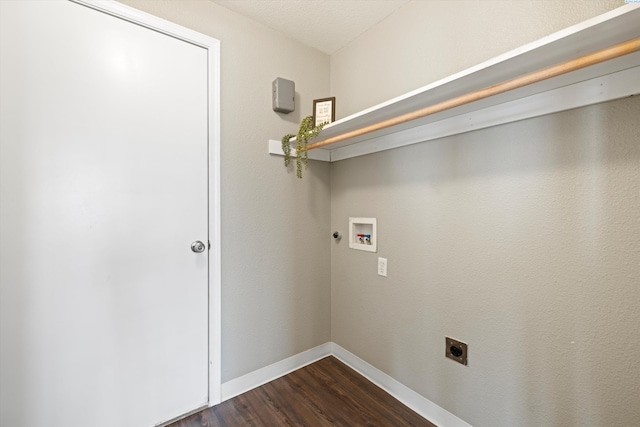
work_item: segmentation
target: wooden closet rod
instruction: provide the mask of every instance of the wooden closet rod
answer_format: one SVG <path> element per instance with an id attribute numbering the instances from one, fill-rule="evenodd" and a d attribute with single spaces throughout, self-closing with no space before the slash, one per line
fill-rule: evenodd
<path id="1" fill-rule="evenodd" d="M 430 106 L 367 126 L 315 142 L 308 144 L 307 150 L 321 147 L 396 125 L 480 100 L 567 73 L 629 54 L 640 50 L 640 37 L 620 43 L 619 44 L 578 57 L 553 66 L 520 76 L 510 80 L 465 94 Z"/>

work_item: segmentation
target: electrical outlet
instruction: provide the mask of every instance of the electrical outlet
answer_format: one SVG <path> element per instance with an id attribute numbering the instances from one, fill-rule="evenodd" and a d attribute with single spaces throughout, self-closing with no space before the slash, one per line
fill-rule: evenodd
<path id="1" fill-rule="evenodd" d="M 467 344 L 449 337 L 446 337 L 445 340 L 446 343 L 445 356 L 455 361 L 464 365 L 467 365 L 467 356 L 468 348 Z"/>
<path id="2" fill-rule="evenodd" d="M 382 276 L 387 277 L 387 260 L 388 259 L 379 257 L 378 260 L 378 275 Z"/>

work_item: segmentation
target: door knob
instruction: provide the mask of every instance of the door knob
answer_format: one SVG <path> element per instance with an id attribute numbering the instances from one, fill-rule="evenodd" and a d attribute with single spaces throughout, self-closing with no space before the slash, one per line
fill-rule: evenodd
<path id="1" fill-rule="evenodd" d="M 204 243 L 200 241 L 194 241 L 191 245 L 191 250 L 196 253 L 203 253 L 206 247 Z"/>

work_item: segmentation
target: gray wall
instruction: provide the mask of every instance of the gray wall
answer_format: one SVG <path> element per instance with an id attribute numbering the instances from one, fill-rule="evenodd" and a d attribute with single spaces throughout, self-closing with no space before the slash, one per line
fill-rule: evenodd
<path id="1" fill-rule="evenodd" d="M 336 97 L 336 117 L 341 118 L 426 85 L 562 29 L 608 11 L 624 4 L 622 0 L 413 0 L 342 49 L 331 57 L 331 94 Z"/>
<path id="2" fill-rule="evenodd" d="M 378 217 L 378 254 L 349 250 L 346 241 L 332 245 L 332 340 L 474 426 L 631 426 L 640 423 L 640 363 L 633 352 L 640 344 L 640 159 L 640 100 L 636 97 L 515 123 L 334 163 L 331 172 L 332 228 L 346 232 L 349 216 Z M 426 2 L 414 1 L 332 57 L 332 95 L 336 95 L 340 117 L 415 88 L 561 28 L 611 9 L 622 2 L 518 2 Z M 444 357 L 446 335 L 469 343 L 469 364 L 466 368 Z M 377 256 L 388 258 L 388 278 L 376 276 Z"/>
<path id="3" fill-rule="evenodd" d="M 316 163 L 301 183 L 280 167 L 281 159 L 266 155 L 266 140 L 291 131 L 316 97 L 337 96 L 338 118 L 423 85 L 622 4 L 622 1 L 413 1 L 333 56 L 329 58 L 207 1 L 124 0 L 128 4 L 222 40 L 223 376 L 224 382 L 314 346 L 332 340 L 475 426 L 636 425 L 640 417 L 640 367 L 632 352 L 638 345 L 640 286 L 640 188 L 639 99 L 626 99 L 326 165 Z M 326 238 L 331 228 L 346 231 L 348 216 L 375 216 L 379 222 L 379 254 L 349 250 L 345 240 L 335 245 Z M 279 116 L 270 110 L 270 82 L 278 76 L 295 80 L 299 98 L 298 111 L 290 116 Z M 443 357 L 446 334 L 470 343 L 469 367 L 460 366 Z M 377 255 L 389 258 L 389 278 L 375 274 Z"/>
<path id="4" fill-rule="evenodd" d="M 290 40 L 280 34 L 208 1 L 176 1 L 124 0 L 126 4 L 221 40 L 221 105 L 222 303 L 222 381 L 227 381 L 318 345 L 330 341 L 330 279 L 329 220 L 330 216 L 329 165 L 312 161 L 303 181 L 296 179 L 294 170 L 286 171 L 280 158 L 267 154 L 267 141 L 296 130 L 302 116 L 311 114 L 312 100 L 326 96 L 329 90 L 329 59 L 327 55 Z M 274 113 L 271 108 L 271 83 L 277 76 L 293 80 L 296 84 L 296 111 L 288 115 Z"/>
<path id="5" fill-rule="evenodd" d="M 349 216 L 370 216 L 378 218 L 378 254 L 350 250 L 344 241 L 332 249 L 332 340 L 474 426 L 633 426 L 640 420 L 640 364 L 634 350 L 640 345 L 640 245 L 640 124 L 640 98 L 631 98 L 335 163 L 332 172 L 332 228 L 346 230 Z M 444 358 L 445 335 L 469 343 L 469 365 L 465 367 Z M 388 278 L 376 276 L 377 256 L 388 258 Z"/>

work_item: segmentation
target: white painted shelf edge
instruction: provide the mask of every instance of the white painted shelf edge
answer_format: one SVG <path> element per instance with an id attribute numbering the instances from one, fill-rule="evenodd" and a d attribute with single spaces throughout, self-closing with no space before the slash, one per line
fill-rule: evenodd
<path id="1" fill-rule="evenodd" d="M 330 150 L 324 149 L 315 149 L 308 151 L 308 156 L 310 160 L 331 161 L 330 154 Z M 282 144 L 280 140 L 269 140 L 269 153 L 277 155 L 284 156 L 284 152 L 282 150 Z M 297 150 L 293 147 L 290 154 L 292 159 L 297 156 Z"/>
<path id="2" fill-rule="evenodd" d="M 625 56 L 486 99 L 382 130 L 309 151 L 309 159 L 332 162 L 507 123 L 640 94 L 640 51 Z M 416 90 L 332 123 L 321 132 L 320 138 L 328 138 L 337 135 L 485 87 L 640 36 L 640 4 L 628 4 L 612 11 L 566 29 Z M 280 141 L 269 140 L 269 154 L 283 155 Z"/>

